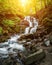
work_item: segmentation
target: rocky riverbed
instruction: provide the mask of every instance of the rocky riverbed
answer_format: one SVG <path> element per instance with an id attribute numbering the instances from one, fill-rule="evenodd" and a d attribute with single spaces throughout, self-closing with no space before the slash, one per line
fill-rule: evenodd
<path id="1" fill-rule="evenodd" d="M 52 60 L 52 32 L 48 34 L 46 30 L 42 29 L 44 30 L 40 29 L 39 28 L 37 32 L 33 34 L 29 34 L 25 35 L 24 34 L 19 36 L 20 35 L 15 35 L 10 37 L 12 38 L 8 39 L 9 40 L 4 43 L 0 43 L 0 52 L 1 50 L 0 54 L 0 58 L 2 58 L 2 60 L 0 60 L 0 64 L 3 65 L 3 64 L 8 65 L 8 64 L 11 65 L 24 65 L 22 64 L 26 65 L 30 65 L 28 64 L 35 65 L 39 65 L 37 64 L 42 65 L 52 65 L 51 58 Z M 6 61 L 3 60 L 6 59 Z M 7 60 L 6 58 L 7 56 Z M 4 52 L 6 53 L 3 53 Z"/>

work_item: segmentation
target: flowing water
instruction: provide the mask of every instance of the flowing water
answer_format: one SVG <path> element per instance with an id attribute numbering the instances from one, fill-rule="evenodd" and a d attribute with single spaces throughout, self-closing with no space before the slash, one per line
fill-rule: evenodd
<path id="1" fill-rule="evenodd" d="M 7 55 L 8 51 L 7 49 L 9 48 L 16 49 L 23 51 L 24 49 L 23 44 L 19 44 L 17 41 L 17 39 L 21 36 L 17 35 L 13 35 L 15 36 L 11 36 L 10 40 L 9 38 L 7 42 L 1 43 L 0 44 L 0 53 L 6 53 Z M 10 49 L 10 51 L 11 51 L 11 50 Z"/>
<path id="2" fill-rule="evenodd" d="M 16 50 L 24 51 L 25 50 L 25 46 L 24 48 L 23 44 L 20 44 L 16 41 L 18 41 L 18 38 L 20 38 L 20 35 L 16 35 L 16 33 L 13 37 L 12 35 L 11 38 L 6 41 L 8 42 L 0 43 L 0 58 L 2 56 L 4 58 L 8 57 L 8 53 L 11 52 L 9 53 L 14 53 L 13 49 L 18 49 Z M 38 24 L 37 26 L 38 23 L 36 21 L 36 23 L 35 27 L 31 29 L 31 33 L 34 33 L 34 30 L 36 33 L 37 28 Z M 30 30 L 27 30 L 31 28 L 29 27 L 25 29 L 25 33 L 23 33 L 26 34 L 26 33 L 29 34 L 28 31 Z M 21 65 L 23 65 L 21 61 L 18 59 L 19 63 L 21 63 Z M 29 24 L 30 26 L 30 23 Z M 8 50 L 9 49 L 11 50 Z"/>
<path id="3" fill-rule="evenodd" d="M 37 22 L 36 18 L 33 18 L 29 16 L 26 16 L 25 19 L 26 20 L 28 21 L 29 25 L 30 26 L 26 27 L 25 32 L 25 34 L 31 33 L 29 34 L 35 33 L 38 27 L 38 20 Z"/>
<path id="4" fill-rule="evenodd" d="M 18 50 L 24 51 L 25 48 L 23 47 L 23 44 L 20 44 L 17 42 L 19 37 L 20 38 L 20 35 L 14 35 L 14 36 L 11 36 L 11 38 L 7 40 L 7 42 L 4 42 L 4 43 L 0 43 L 0 53 L 4 53 L 4 52 L 7 53 L 8 52 L 7 49 L 9 47 L 13 49 L 14 48 L 14 49 L 18 49 Z M 10 45 L 8 47 L 1 47 L 4 46 L 4 45 L 7 46 L 7 45 Z M 28 30 L 24 32 L 27 33 Z M 36 28 L 36 27 L 35 27 Z M 34 30 L 34 29 L 33 30 Z M 36 29 L 35 29 L 36 30 Z"/>

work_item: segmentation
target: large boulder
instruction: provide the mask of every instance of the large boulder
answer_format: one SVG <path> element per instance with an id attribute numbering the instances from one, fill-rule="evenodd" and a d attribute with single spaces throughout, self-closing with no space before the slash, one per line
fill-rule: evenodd
<path id="1" fill-rule="evenodd" d="M 44 58 L 45 56 L 45 54 L 43 50 L 41 49 L 37 50 L 39 51 L 32 53 L 34 54 L 31 54 L 25 58 L 24 63 L 26 65 L 28 65 L 34 62 L 36 62 Z"/>

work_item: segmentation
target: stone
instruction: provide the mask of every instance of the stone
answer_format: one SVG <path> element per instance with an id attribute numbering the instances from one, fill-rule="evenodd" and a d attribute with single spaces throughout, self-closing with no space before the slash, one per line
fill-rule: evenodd
<path id="1" fill-rule="evenodd" d="M 34 39 L 34 35 L 32 34 L 29 34 L 25 35 L 21 35 L 19 39 L 18 40 L 20 41 L 24 39 L 28 40 L 32 39 L 30 40 Z"/>
<path id="2" fill-rule="evenodd" d="M 24 62 L 25 65 L 28 65 L 32 63 L 40 60 L 44 58 L 45 56 L 45 54 L 43 50 L 41 49 L 40 49 L 34 53 L 29 55 L 30 56 L 27 56 Z"/>
<path id="3" fill-rule="evenodd" d="M 50 46 L 50 40 L 48 39 L 44 39 L 44 43 L 46 46 Z"/>

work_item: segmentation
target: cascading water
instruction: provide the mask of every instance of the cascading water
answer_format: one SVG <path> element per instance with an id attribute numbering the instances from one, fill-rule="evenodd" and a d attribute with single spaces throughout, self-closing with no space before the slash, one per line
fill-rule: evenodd
<path id="1" fill-rule="evenodd" d="M 8 53 L 13 53 L 16 52 L 12 50 L 15 49 L 16 49 L 23 52 L 25 50 L 25 46 L 24 48 L 23 44 L 20 44 L 17 42 L 20 37 L 20 35 L 13 35 L 15 36 L 11 36 L 10 40 L 9 38 L 8 41 L 0 44 L 0 56 L 1 54 L 3 58 L 4 58 L 8 57 Z M 29 21 L 29 23 L 30 27 L 26 28 L 25 31 L 24 35 L 27 34 L 29 34 L 29 32 L 28 32 L 30 28 L 32 25 L 31 20 L 30 22 L 29 17 L 28 16 L 26 20 Z M 33 33 L 35 31 L 36 32 L 38 26 L 38 22 L 33 23 L 36 25 L 31 29 L 30 33 Z M 21 61 L 18 59 L 18 60 L 21 64 L 22 65 L 23 65 Z M 36 21 L 35 18 L 34 20 Z"/>
<path id="2" fill-rule="evenodd" d="M 23 44 L 19 44 L 17 41 L 17 39 L 21 36 L 17 35 L 13 35 L 15 36 L 11 36 L 10 40 L 9 38 L 8 41 L 0 44 L 0 59 L 3 58 L 3 60 L 5 58 L 9 58 L 9 54 L 12 53 L 15 58 L 13 59 L 15 60 L 19 63 L 17 64 L 23 65 L 23 63 L 21 62 L 22 61 L 18 59 L 17 53 L 21 51 L 23 52 L 25 50 L 25 46 L 24 48 Z M 3 65 L 6 63 L 3 62 L 0 63 L 2 64 L 3 63 Z M 17 51 L 17 52 L 13 50 L 16 49 Z M 6 60 L 4 60 L 4 61 L 5 61 Z M 8 61 L 7 60 L 7 62 L 8 62 Z M 14 64 L 14 61 L 13 62 Z"/>
<path id="3" fill-rule="evenodd" d="M 20 45 L 17 41 L 17 39 L 21 36 L 18 35 L 14 35 L 16 36 L 11 36 L 10 40 L 9 38 L 8 41 L 0 44 L 0 50 L 1 52 L 0 53 L 4 53 L 4 51 L 7 55 L 8 49 L 7 51 L 8 48 L 15 49 L 22 51 L 25 49 L 21 43 Z M 10 52 L 13 52 L 13 50 L 11 51 L 10 49 Z M 6 47 L 6 45 L 7 45 L 7 46 Z"/>
<path id="4" fill-rule="evenodd" d="M 19 44 L 17 41 L 19 37 L 20 39 L 20 35 L 16 35 L 16 33 L 13 37 L 12 35 L 10 39 L 8 39 L 8 41 L 1 44 L 0 46 L 3 44 L 8 44 L 10 48 L 15 48 L 22 51 L 24 50 L 23 44 Z M 23 19 L 29 21 L 29 28 L 28 26 L 25 30 L 25 33 L 23 34 L 29 34 L 29 32 L 28 32 L 31 26 L 32 27 L 33 26 L 31 20 L 30 20 L 30 16 L 26 16 L 28 17 L 25 17 L 25 19 Z M 38 25 L 38 23 L 34 17 L 33 19 L 34 23 L 34 27 L 31 29 L 30 33 L 34 33 L 34 30 L 36 32 Z M 6 48 L 4 49 L 3 47 L 2 50 L 6 50 Z M 0 50 L 1 52 L 1 47 Z"/>
<path id="5" fill-rule="evenodd" d="M 38 23 L 36 19 L 34 18 L 33 17 L 31 21 L 31 17 L 29 16 L 27 16 L 23 19 L 26 20 L 29 22 L 29 28 L 28 26 L 25 30 L 24 36 L 25 34 L 29 34 L 30 32 L 30 34 L 36 32 L 38 25 Z M 10 39 L 8 39 L 8 41 L 1 44 L 0 46 L 3 44 L 8 44 L 10 48 L 15 48 L 22 51 L 24 50 L 23 44 L 19 44 L 17 41 L 19 37 L 20 39 L 20 35 L 16 35 L 16 33 L 13 37 L 12 35 Z M 3 50 L 7 51 L 6 50 L 6 46 L 5 49 L 3 47 L 2 50 Z M 29 33 L 29 30 L 32 26 L 32 28 Z M 34 24 L 34 28 L 32 22 L 32 20 Z M 1 47 L 0 50 L 1 51 Z"/>
<path id="6" fill-rule="evenodd" d="M 17 39 L 21 36 L 19 35 L 13 35 L 15 36 L 11 36 L 11 38 L 7 41 L 9 42 L 13 42 L 11 41 L 16 42 L 17 42 Z"/>
<path id="7" fill-rule="evenodd" d="M 28 16 L 26 16 L 24 20 L 27 20 L 29 22 L 29 26 L 27 27 L 26 27 L 24 35 L 25 34 L 29 34 L 30 32 L 30 34 L 35 33 L 38 27 L 38 23 L 36 19 L 32 17 Z"/>

